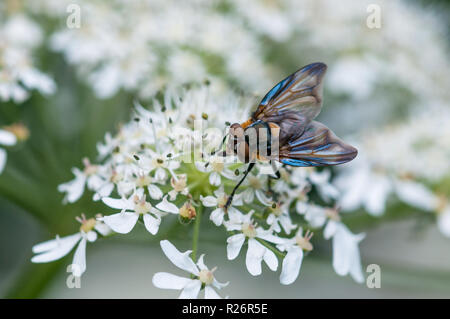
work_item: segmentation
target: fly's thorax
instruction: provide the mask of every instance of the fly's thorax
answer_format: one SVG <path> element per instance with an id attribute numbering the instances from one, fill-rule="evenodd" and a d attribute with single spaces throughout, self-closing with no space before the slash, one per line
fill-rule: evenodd
<path id="1" fill-rule="evenodd" d="M 257 160 L 267 161 L 273 159 L 277 159 L 278 149 L 279 126 L 274 123 L 270 123 L 259 120 L 250 124 L 242 125 L 238 123 L 235 123 L 230 126 L 229 134 L 230 136 L 227 145 L 227 154 L 237 155 L 240 161 L 247 163 L 251 163 Z"/>

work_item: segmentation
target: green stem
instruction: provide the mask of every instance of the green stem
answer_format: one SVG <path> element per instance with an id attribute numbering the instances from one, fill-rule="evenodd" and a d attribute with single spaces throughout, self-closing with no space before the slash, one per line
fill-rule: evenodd
<path id="1" fill-rule="evenodd" d="M 200 226 L 202 214 L 202 211 L 203 207 L 201 206 L 199 206 L 197 210 L 197 212 L 195 220 L 193 237 L 192 248 L 192 258 L 195 262 L 197 260 L 198 240 L 199 240 Z"/>
<path id="2" fill-rule="evenodd" d="M 265 241 L 259 238 L 255 237 L 256 240 L 264 246 L 273 252 L 278 256 L 281 258 L 284 258 L 285 256 L 285 254 L 276 249 L 271 245 Z"/>

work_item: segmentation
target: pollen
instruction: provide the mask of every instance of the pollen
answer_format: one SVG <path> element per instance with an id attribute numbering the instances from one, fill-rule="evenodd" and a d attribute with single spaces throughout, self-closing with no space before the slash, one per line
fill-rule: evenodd
<path id="1" fill-rule="evenodd" d="M 89 159 L 85 158 L 83 160 L 84 167 L 85 165 L 84 171 L 85 175 L 89 176 L 95 174 L 97 172 L 98 168 L 98 166 L 90 163 Z"/>
<path id="2" fill-rule="evenodd" d="M 140 187 L 144 187 L 149 185 L 151 183 L 152 179 L 149 175 L 142 175 L 138 177 L 136 181 L 136 186 Z"/>
<path id="3" fill-rule="evenodd" d="M 327 208 L 325 211 L 326 216 L 330 219 L 334 221 L 339 221 L 341 220 L 338 209 L 336 208 Z"/>
<path id="4" fill-rule="evenodd" d="M 179 209 L 179 212 L 180 216 L 184 218 L 191 219 L 195 217 L 196 215 L 196 210 L 194 206 L 188 201 Z"/>
<path id="5" fill-rule="evenodd" d="M 440 195 L 438 198 L 436 207 L 436 211 L 439 213 L 442 213 L 445 209 L 446 208 L 448 203 L 446 197 L 444 195 Z"/>
<path id="6" fill-rule="evenodd" d="M 118 172 L 114 170 L 111 174 L 110 180 L 111 182 L 116 184 L 122 180 L 123 178 L 123 174 L 119 173 L 116 173 Z"/>
<path id="7" fill-rule="evenodd" d="M 217 199 L 217 206 L 220 208 L 226 207 L 225 206 L 228 200 L 228 196 L 226 195 L 222 196 Z"/>
<path id="8" fill-rule="evenodd" d="M 136 213 L 141 215 L 149 213 L 152 207 L 152 205 L 148 202 L 143 199 L 139 201 L 135 204 L 135 211 Z"/>
<path id="9" fill-rule="evenodd" d="M 249 176 L 248 178 L 249 184 L 252 188 L 257 190 L 262 188 L 262 184 L 260 179 L 256 177 L 252 176 Z"/>
<path id="10" fill-rule="evenodd" d="M 186 174 L 183 174 L 178 176 L 178 180 L 173 177 L 171 179 L 171 185 L 176 192 L 181 192 L 186 188 L 187 184 L 187 178 Z"/>
<path id="11" fill-rule="evenodd" d="M 217 160 L 216 161 L 212 161 L 211 164 L 211 168 L 212 166 L 213 171 L 218 172 L 218 173 L 223 171 L 224 167 L 224 165 L 223 161 Z"/>
<path id="12" fill-rule="evenodd" d="M 297 245 L 305 251 L 309 251 L 313 250 L 313 246 L 310 241 L 313 235 L 313 233 L 308 230 L 305 234 L 305 236 L 296 236 L 296 241 Z"/>
<path id="13" fill-rule="evenodd" d="M 81 223 L 80 230 L 81 231 L 85 233 L 87 233 L 93 230 L 97 222 L 95 218 L 92 218 L 86 219 L 86 216 L 83 214 L 81 214 L 81 217 L 76 217 L 76 220 Z"/>
<path id="14" fill-rule="evenodd" d="M 256 229 L 254 225 L 250 223 L 243 223 L 242 227 L 242 231 L 245 236 L 249 238 L 253 238 L 256 237 L 257 234 Z"/>
<path id="15" fill-rule="evenodd" d="M 30 134 L 29 130 L 24 124 L 20 123 L 15 123 L 8 126 L 3 127 L 4 130 L 8 131 L 14 135 L 17 139 L 19 141 L 23 141 L 27 140 Z"/>
<path id="16" fill-rule="evenodd" d="M 214 279 L 213 273 L 215 269 L 211 270 L 211 271 L 207 269 L 204 269 L 200 271 L 199 276 L 199 280 L 206 285 L 209 285 L 213 283 Z"/>

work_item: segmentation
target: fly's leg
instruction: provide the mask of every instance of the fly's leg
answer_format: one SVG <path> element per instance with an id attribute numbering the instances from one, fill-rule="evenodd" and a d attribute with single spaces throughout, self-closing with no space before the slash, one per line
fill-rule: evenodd
<path id="1" fill-rule="evenodd" d="M 227 201 L 224 208 L 227 209 L 231 204 L 236 191 L 242 183 L 253 168 L 255 165 L 254 161 L 253 163 L 250 163 L 246 171 L 245 172 L 243 177 L 234 188 Z"/>
<path id="2" fill-rule="evenodd" d="M 210 153 L 211 156 L 215 155 L 217 153 L 222 149 L 224 144 L 227 137 L 227 135 L 225 135 L 221 143 L 219 148 L 216 150 Z"/>
<path id="3" fill-rule="evenodd" d="M 272 185 L 272 180 L 277 180 L 281 178 L 281 175 L 279 171 L 280 170 L 276 170 L 275 175 L 276 177 L 269 175 L 267 180 L 268 188 L 268 193 L 272 195 L 273 193 L 273 191 L 271 187 Z M 274 166 L 273 161 L 270 161 L 270 163 L 272 166 L 275 172 L 275 164 Z"/>

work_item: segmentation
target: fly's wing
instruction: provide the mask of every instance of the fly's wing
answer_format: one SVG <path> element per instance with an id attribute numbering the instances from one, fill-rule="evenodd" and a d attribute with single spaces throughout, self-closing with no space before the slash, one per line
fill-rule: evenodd
<path id="1" fill-rule="evenodd" d="M 319 114 L 322 102 L 322 79 L 326 71 L 327 67 L 324 63 L 319 62 L 307 65 L 289 76 L 280 82 L 267 93 L 260 103 L 252 117 L 256 120 L 268 121 L 278 117 L 282 120 L 283 113 L 290 112 L 295 112 L 303 118 L 302 122 L 305 124 L 309 122 Z"/>
<path id="2" fill-rule="evenodd" d="M 288 165 L 306 167 L 311 166 L 326 166 L 342 164 L 350 161 L 355 158 L 357 154 L 357 150 L 353 147 L 345 143 L 341 140 L 329 129 L 324 125 L 313 120 L 306 128 L 303 134 L 299 137 L 294 138 L 285 145 L 280 147 L 279 156 L 279 161 Z"/>

